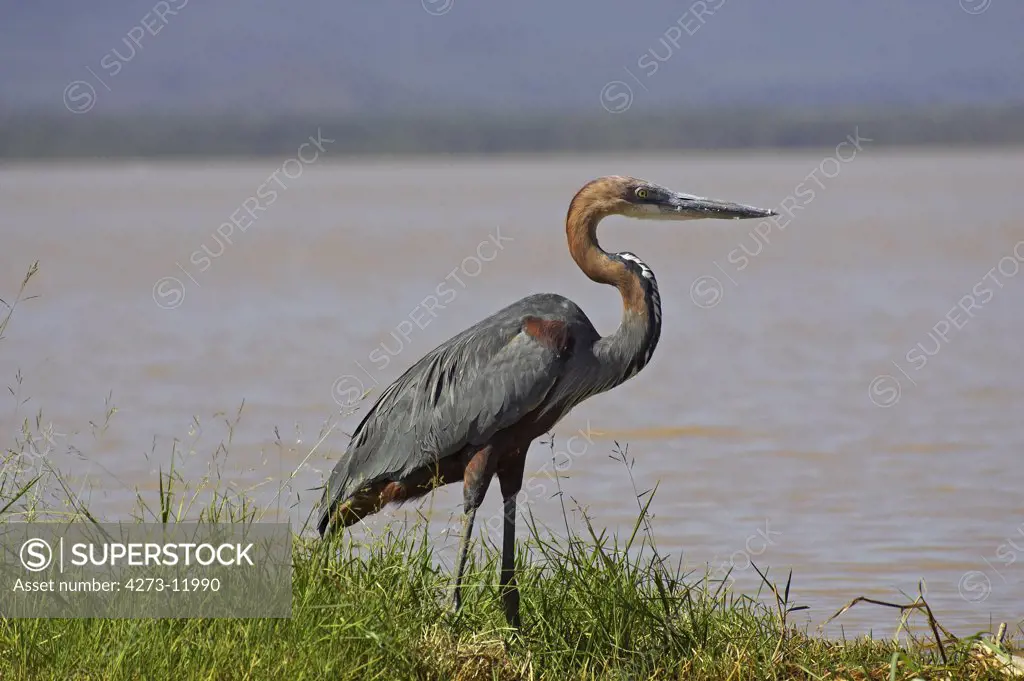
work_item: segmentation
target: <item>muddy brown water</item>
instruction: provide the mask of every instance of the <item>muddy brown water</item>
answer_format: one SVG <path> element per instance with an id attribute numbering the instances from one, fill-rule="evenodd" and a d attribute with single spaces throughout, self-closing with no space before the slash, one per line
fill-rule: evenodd
<path id="1" fill-rule="evenodd" d="M 156 472 L 176 448 L 183 477 L 197 480 L 213 471 L 300 524 L 367 403 L 348 404 L 364 390 L 372 397 L 424 352 L 491 312 L 531 292 L 555 291 L 575 299 L 605 334 L 619 319 L 617 294 L 584 278 L 567 256 L 562 223 L 569 198 L 584 181 L 601 174 L 635 174 L 683 191 L 790 210 L 778 223 L 730 222 L 651 223 L 610 218 L 600 231 L 605 248 L 639 253 L 657 273 L 664 306 L 663 336 L 651 365 L 627 384 L 582 404 L 556 428 L 553 446 L 535 444 L 528 459 L 525 495 L 536 518 L 556 529 L 563 523 L 555 470 L 567 505 L 584 504 L 597 527 L 629 532 L 638 507 L 626 469 L 609 456 L 626 444 L 639 491 L 657 486 L 653 526 L 661 548 L 719 579 L 731 568 L 736 588 L 753 593 L 758 583 L 751 560 L 780 580 L 793 568 L 792 601 L 811 606 L 801 619 L 815 626 L 855 595 L 901 600 L 923 583 L 941 622 L 963 634 L 1024 617 L 1024 380 L 1022 376 L 1024 224 L 1019 210 L 1024 151 L 883 151 L 865 148 L 779 154 L 554 157 L 494 159 L 321 159 L 280 169 L 285 158 L 241 162 L 28 164 L 0 166 L 0 296 L 9 303 L 26 268 L 37 258 L 42 268 L 0 345 L 0 377 L 14 392 L 0 410 L 0 434 L 8 447 L 25 418 L 43 417 L 24 465 L 54 465 L 72 476 L 96 513 L 115 519 L 131 513 L 137 490 L 155 496 Z M 453 486 L 435 494 L 428 504 L 385 513 L 373 523 L 428 512 L 443 555 L 450 556 L 461 493 Z M 897 618 L 892 611 L 860 605 L 828 631 L 893 633 Z M 498 495 L 492 489 L 482 516 L 498 514 Z M 119 410 L 105 424 L 106 397 Z"/>

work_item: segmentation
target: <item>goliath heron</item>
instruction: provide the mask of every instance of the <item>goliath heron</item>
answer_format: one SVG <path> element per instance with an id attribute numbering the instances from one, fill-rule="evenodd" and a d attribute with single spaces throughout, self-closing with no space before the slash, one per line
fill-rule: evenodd
<path id="1" fill-rule="evenodd" d="M 576 264 L 592 281 L 617 287 L 623 302 L 622 320 L 617 332 L 603 338 L 577 304 L 555 293 L 528 296 L 472 326 L 423 357 L 382 393 L 354 432 L 346 453 L 331 473 L 321 504 L 317 530 L 325 537 L 332 528 L 348 526 L 392 503 L 419 497 L 438 486 L 460 481 L 464 484 L 464 522 L 456 568 L 453 607 L 459 609 L 462 582 L 475 515 L 493 476 L 497 476 L 504 503 L 503 545 L 500 585 L 506 618 L 512 627 L 519 627 L 519 598 L 514 576 L 516 497 L 522 486 L 526 454 L 532 440 L 547 432 L 579 402 L 619 385 L 638 373 L 650 360 L 659 338 L 661 325 L 660 295 L 653 271 L 633 252 L 607 253 L 598 244 L 596 232 L 599 221 L 610 214 L 644 219 L 757 218 L 775 215 L 773 211 L 671 191 L 659 185 L 630 177 L 608 176 L 589 182 L 572 198 L 565 223 L 569 250 Z"/>

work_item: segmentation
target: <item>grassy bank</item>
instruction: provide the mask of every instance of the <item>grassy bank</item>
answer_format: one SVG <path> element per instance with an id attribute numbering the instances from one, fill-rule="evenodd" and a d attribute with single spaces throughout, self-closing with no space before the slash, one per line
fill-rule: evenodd
<path id="1" fill-rule="evenodd" d="M 293 617 L 289 620 L 4 620 L 0 626 L 0 679 L 128 679 L 155 678 L 254 679 L 593 679 L 780 679 L 908 679 L 913 678 L 1006 679 L 993 660 L 981 661 L 971 654 L 974 639 L 956 640 L 944 635 L 942 653 L 932 641 L 912 642 L 909 646 L 868 639 L 841 643 L 814 637 L 786 625 L 786 585 L 750 596 L 733 593 L 723 583 L 681 573 L 661 559 L 639 521 L 636 535 L 624 542 L 592 533 L 555 538 L 535 524 L 518 552 L 525 627 L 519 636 L 505 627 L 496 586 L 498 552 L 491 546 L 477 547 L 463 610 L 456 616 L 447 611 L 449 572 L 437 567 L 424 526 L 394 527 L 361 545 L 343 538 L 329 545 L 310 540 L 298 540 L 294 553 Z"/>
<path id="2" fill-rule="evenodd" d="M 473 552 L 463 610 L 457 615 L 449 613 L 450 573 L 438 565 L 425 523 L 391 527 L 360 542 L 346 534 L 327 544 L 302 533 L 294 541 L 293 616 L 289 619 L 200 620 L 112 620 L 0 619 L 0 679 L 577 679 L 1005 679 L 998 655 L 978 656 L 978 637 L 958 639 L 931 622 L 921 603 L 904 614 L 917 616 L 919 637 L 903 637 L 903 643 L 866 639 L 838 642 L 811 635 L 790 625 L 789 580 L 764 571 L 762 588 L 755 594 L 734 593 L 727 579 L 686 572 L 659 550 L 647 511 L 653 493 L 639 493 L 636 521 L 628 535 L 611 536 L 584 522 L 581 529 L 567 521 L 557 533 L 526 518 L 517 560 L 525 626 L 518 634 L 505 627 L 497 589 L 498 550 L 480 541 Z M 26 418 L 0 458 L 0 523 L 53 519 L 93 522 L 94 517 L 71 483 L 38 456 L 34 445 L 45 439 L 43 418 Z M 173 451 L 156 493 L 139 493 L 136 519 L 168 523 L 199 519 L 210 522 L 258 523 L 266 510 L 214 477 L 189 482 L 176 473 Z M 0 316 L 0 344 L 17 302 L 26 299 L 24 287 Z"/>

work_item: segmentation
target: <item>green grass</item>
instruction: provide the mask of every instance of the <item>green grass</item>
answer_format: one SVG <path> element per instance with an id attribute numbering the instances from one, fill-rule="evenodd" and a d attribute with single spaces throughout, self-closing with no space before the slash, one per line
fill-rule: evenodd
<path id="1" fill-rule="evenodd" d="M 974 639 L 954 640 L 944 635 L 945 663 L 934 643 L 912 640 L 910 645 L 867 639 L 841 643 L 811 636 L 788 625 L 788 582 L 777 587 L 767 579 L 760 594 L 740 595 L 704 575 L 684 574 L 658 554 L 644 505 L 629 538 L 600 534 L 586 521 L 581 535 L 567 522 L 561 538 L 528 519 L 528 535 L 519 546 L 518 562 L 525 628 L 518 634 L 505 627 L 496 583 L 498 551 L 492 544 L 479 543 L 473 554 L 463 610 L 457 616 L 447 610 L 451 580 L 447 570 L 439 568 L 425 524 L 395 525 L 360 542 L 345 536 L 329 543 L 297 536 L 294 551 L 293 615 L 291 619 L 201 620 L 0 620 L 0 679 L 132 679 L 165 678 L 244 679 L 599 679 L 817 679 L 1004 678 L 991 662 L 981 662 L 970 654 Z M 6 496 L 2 522 L 18 521 L 28 506 L 36 517 L 44 515 L 31 494 L 39 476 L 20 483 L 8 467 L 0 476 Z M 203 511 L 220 522 L 254 522 L 254 507 L 241 496 L 220 495 Z M 174 507 L 183 492 L 168 473 L 154 502 L 139 518 Z M 71 492 L 59 514 L 90 521 Z"/>
<path id="2" fill-rule="evenodd" d="M 291 619 L 195 620 L 0 619 L 0 679 L 492 679 L 1001 679 L 1007 678 L 998 661 L 1004 646 L 990 638 L 983 643 L 996 651 L 982 659 L 976 654 L 981 637 L 959 639 L 924 621 L 916 635 L 894 640 L 831 641 L 794 628 L 789 622 L 789 578 L 777 585 L 765 571 L 761 591 L 748 595 L 733 593 L 726 580 L 685 572 L 659 552 L 648 516 L 653 492 L 639 494 L 636 521 L 629 535 L 610 535 L 594 528 L 586 517 L 579 531 L 567 519 L 559 536 L 527 517 L 517 559 L 524 627 L 518 634 L 505 627 L 496 581 L 499 553 L 492 544 L 478 541 L 472 556 L 462 612 L 449 613 L 450 574 L 439 566 L 425 522 L 391 526 L 361 542 L 346 534 L 328 543 L 297 535 L 294 548 L 293 614 Z M 43 418 L 27 419 L 0 461 L 0 523 L 56 518 L 93 521 L 85 503 L 56 469 L 23 465 L 32 442 L 40 442 Z M 257 523 L 265 512 L 242 492 L 229 491 L 215 476 L 188 484 L 175 469 L 174 453 L 152 499 L 139 494 L 136 519 L 169 523 L 200 518 L 207 522 Z M 0 320 L 0 336 L 7 327 L 13 305 Z M 923 602 L 905 614 L 922 616 Z"/>

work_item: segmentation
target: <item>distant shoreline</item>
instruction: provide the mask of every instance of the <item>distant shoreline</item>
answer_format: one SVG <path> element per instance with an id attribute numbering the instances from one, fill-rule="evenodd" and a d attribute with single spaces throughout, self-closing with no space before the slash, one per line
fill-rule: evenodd
<path id="1" fill-rule="evenodd" d="M 336 114 L 275 116 L 240 114 L 196 115 L 149 114 L 115 115 L 61 113 L 0 115 L 0 160 L 37 159 L 140 159 L 253 158 L 294 154 L 299 145 L 319 138 L 331 157 L 467 155 L 472 156 L 586 153 L 646 153 L 797 150 L 830 147 L 857 131 L 878 147 L 946 148 L 1011 147 L 1024 146 L 1024 104 L 986 107 L 943 107 L 882 110 L 745 110 L 729 109 L 682 112 L 574 114 L 554 113 L 515 116 L 497 113 L 342 115 Z"/>
<path id="2" fill-rule="evenodd" d="M 721 149 L 699 148 L 656 151 L 567 150 L 481 153 L 463 152 L 453 153 L 435 152 L 371 152 L 325 156 L 317 160 L 318 165 L 378 164 L 383 165 L 398 163 L 437 163 L 468 164 L 476 162 L 535 163 L 543 161 L 592 157 L 599 160 L 614 155 L 616 159 L 626 161 L 632 158 L 657 159 L 670 159 L 684 153 L 690 158 L 716 159 L 742 158 L 751 162 L 759 158 L 774 159 L 788 157 L 804 157 L 832 150 L 826 145 L 800 147 L 771 147 Z M 210 163 L 223 167 L 244 166 L 250 163 L 282 158 L 295 153 L 293 149 L 274 154 L 146 155 L 48 156 L 30 157 L 0 157 L 0 168 L 55 166 L 93 168 L 104 165 L 114 167 L 136 164 L 164 167 L 177 165 L 193 167 L 198 163 Z M 1003 154 L 1010 156 L 1024 154 L 1024 143 L 1008 145 L 988 144 L 937 144 L 872 146 L 871 157 L 903 157 L 912 156 L 946 158 L 960 154 L 970 156 L 980 153 L 996 156 Z"/>

